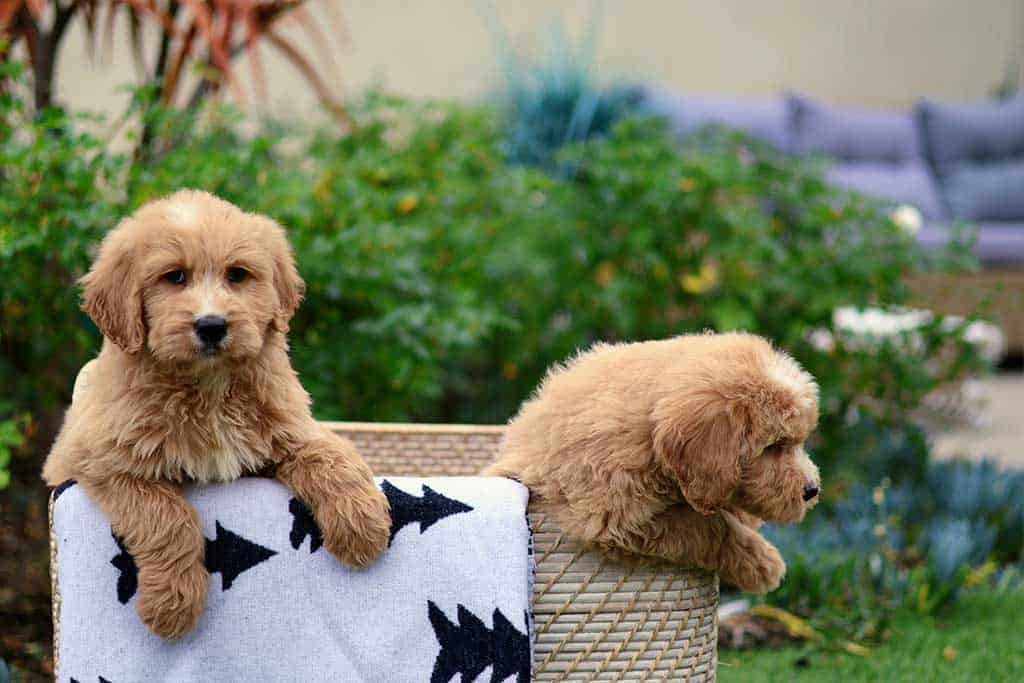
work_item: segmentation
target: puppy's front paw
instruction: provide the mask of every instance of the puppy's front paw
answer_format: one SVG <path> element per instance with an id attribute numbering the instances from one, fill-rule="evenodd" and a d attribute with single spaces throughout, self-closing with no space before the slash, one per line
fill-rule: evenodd
<path id="1" fill-rule="evenodd" d="M 209 579 L 209 575 L 201 560 L 184 564 L 180 562 L 162 566 L 152 564 L 141 567 L 139 573 L 139 587 L 136 608 L 143 623 L 154 633 L 166 639 L 176 639 L 191 631 L 196 625 L 204 609 Z"/>
<path id="2" fill-rule="evenodd" d="M 719 564 L 719 569 L 722 579 L 745 592 L 761 594 L 769 592 L 777 588 L 786 572 L 786 564 L 778 550 L 759 534 L 728 513 L 723 513 L 730 532 L 722 547 Z"/>
<path id="3" fill-rule="evenodd" d="M 324 546 L 343 563 L 355 568 L 363 568 L 374 562 L 389 545 L 391 522 L 387 497 L 370 481 L 365 487 L 344 497 L 320 512 Z"/>
<path id="4" fill-rule="evenodd" d="M 734 585 L 742 591 L 747 593 L 762 594 L 775 590 L 779 585 L 786 572 L 786 563 L 776 548 L 766 543 L 763 548 L 758 549 L 752 553 L 733 558 L 727 571 L 723 566 L 722 577 L 725 581 Z"/>

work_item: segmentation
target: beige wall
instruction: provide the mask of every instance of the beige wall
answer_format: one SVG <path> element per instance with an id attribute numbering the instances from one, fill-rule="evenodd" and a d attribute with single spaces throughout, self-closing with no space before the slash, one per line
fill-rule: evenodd
<path id="1" fill-rule="evenodd" d="M 1024 62 L 1024 0 L 614 0 L 602 3 L 564 0 L 441 0 L 413 2 L 401 0 L 338 0 L 348 38 L 329 32 L 343 87 L 349 92 L 377 82 L 396 92 L 414 96 L 477 96 L 500 82 L 493 38 L 483 17 L 489 12 L 498 17 L 517 46 L 537 45 L 544 30 L 560 17 L 571 35 L 582 35 L 597 10 L 602 16 L 597 55 L 603 78 L 624 77 L 656 81 L 687 92 L 766 97 L 788 88 L 835 102 L 882 106 L 904 106 L 920 95 L 956 100 L 984 97 L 1004 78 L 1009 65 Z M 124 101 L 116 86 L 132 80 L 133 70 L 124 44 L 117 43 L 111 60 L 101 65 L 86 59 L 81 36 L 73 34 L 62 55 L 58 87 L 62 100 L 75 105 L 110 111 Z M 300 78 L 265 46 L 272 109 L 278 113 L 302 113 L 315 103 Z M 319 16 L 326 0 L 309 0 Z"/>

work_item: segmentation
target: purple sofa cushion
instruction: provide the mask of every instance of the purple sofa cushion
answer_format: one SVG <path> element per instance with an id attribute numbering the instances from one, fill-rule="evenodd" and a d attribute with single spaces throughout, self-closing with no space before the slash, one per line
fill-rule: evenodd
<path id="1" fill-rule="evenodd" d="M 952 217 L 970 221 L 1013 221 L 1024 222 L 1024 157 L 1013 161 L 992 162 L 985 164 L 962 164 L 955 167 L 944 180 L 947 201 Z"/>
<path id="2" fill-rule="evenodd" d="M 799 153 L 823 153 L 844 161 L 867 161 L 900 164 L 919 161 L 922 157 L 918 133 L 911 113 L 874 111 L 855 108 L 843 108 L 827 106 L 797 95 L 788 95 L 787 102 L 791 114 L 793 150 Z"/>
<path id="3" fill-rule="evenodd" d="M 923 137 L 925 150 L 937 173 L 944 178 L 962 163 L 978 163 L 1024 158 L 1024 94 L 1006 101 L 955 105 L 924 101 L 918 103 L 915 111 Z"/>
<path id="4" fill-rule="evenodd" d="M 892 201 L 899 204 L 908 204 L 917 208 L 925 219 L 942 219 L 946 215 L 933 180 L 922 161 L 900 165 L 866 162 L 850 162 L 837 164 L 827 171 L 826 178 L 835 185 L 870 196 Z"/>
<path id="5" fill-rule="evenodd" d="M 743 131 L 782 150 L 790 150 L 787 107 L 782 99 L 764 100 L 748 100 L 720 97 L 707 97 L 673 93 L 666 89 L 644 88 L 643 101 L 648 109 L 667 118 L 675 135 L 683 137 L 706 125 L 715 124 Z"/>
<path id="6" fill-rule="evenodd" d="M 950 215 L 959 219 L 976 221 L 997 220 L 1024 221 L 1024 94 L 1005 101 L 955 105 L 923 101 L 916 106 L 916 113 L 922 133 L 926 154 L 938 177 Z"/>

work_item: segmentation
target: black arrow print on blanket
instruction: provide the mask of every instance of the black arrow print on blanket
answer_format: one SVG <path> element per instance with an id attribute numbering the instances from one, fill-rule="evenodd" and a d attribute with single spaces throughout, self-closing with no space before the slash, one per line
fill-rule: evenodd
<path id="1" fill-rule="evenodd" d="M 138 571 L 134 559 L 128 551 L 119 537 L 111 531 L 113 537 L 120 551 L 111 561 L 112 565 L 119 570 L 119 576 L 117 582 L 117 594 L 119 602 L 125 605 L 136 592 L 138 583 Z"/>
<path id="2" fill-rule="evenodd" d="M 289 501 L 289 510 L 293 517 L 292 529 L 289 536 L 292 547 L 297 550 L 302 544 L 306 537 L 310 536 L 310 553 L 316 552 L 323 544 L 322 532 L 317 525 L 309 508 L 295 497 Z"/>
<path id="3" fill-rule="evenodd" d="M 222 581 L 222 590 L 228 590 L 239 575 L 278 553 L 248 540 L 225 528 L 217 521 L 215 525 L 216 535 L 214 540 L 206 539 L 205 554 L 205 566 L 210 573 L 221 573 Z M 117 584 L 118 600 L 125 605 L 136 592 L 138 583 L 138 569 L 133 557 L 128 553 L 121 539 L 113 535 L 121 552 L 110 561 L 120 572 Z"/>
<path id="4" fill-rule="evenodd" d="M 110 681 L 106 679 L 101 676 L 98 677 L 99 683 L 111 683 Z M 71 677 L 70 679 L 70 683 L 79 683 L 76 678 Z"/>
<path id="5" fill-rule="evenodd" d="M 488 629 L 481 619 L 459 603 L 457 611 L 459 625 L 454 624 L 434 602 L 428 600 L 428 616 L 440 646 L 431 677 L 431 683 L 448 683 L 456 674 L 460 674 L 463 682 L 474 681 L 487 666 L 492 666 L 491 683 L 499 683 L 512 675 L 516 675 L 516 683 L 528 683 L 530 678 L 531 660 L 529 640 L 527 636 L 516 629 L 498 608 L 493 612 L 493 629 Z"/>
<path id="6" fill-rule="evenodd" d="M 392 523 L 389 544 L 401 528 L 410 523 L 419 522 L 421 533 L 440 520 L 451 515 L 474 510 L 471 506 L 438 493 L 426 485 L 422 485 L 423 497 L 417 497 L 404 492 L 385 480 L 380 487 L 390 502 Z M 293 517 L 289 539 L 293 549 L 299 549 L 308 535 L 310 539 L 310 553 L 316 552 L 323 544 L 322 534 L 309 508 L 295 497 L 289 500 L 289 511 Z"/>
<path id="7" fill-rule="evenodd" d="M 422 485 L 423 497 L 418 497 L 411 495 L 392 485 L 389 481 L 385 480 L 380 486 L 390 503 L 392 521 L 390 543 L 404 526 L 419 521 L 421 534 L 441 519 L 455 514 L 472 511 L 473 507 L 438 493 L 426 485 Z"/>
<path id="8" fill-rule="evenodd" d="M 205 563 L 208 570 L 212 573 L 220 572 L 222 577 L 222 590 L 228 590 L 236 578 L 242 573 L 277 554 L 276 552 L 252 542 L 222 527 L 218 520 L 216 524 L 216 537 L 213 541 L 206 539 Z"/>

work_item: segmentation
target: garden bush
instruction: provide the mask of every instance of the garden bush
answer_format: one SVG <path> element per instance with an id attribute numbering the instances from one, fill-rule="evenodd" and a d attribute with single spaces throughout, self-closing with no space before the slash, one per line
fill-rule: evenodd
<path id="1" fill-rule="evenodd" d="M 0 92 L 0 243 L 0 382 L 4 388 L 0 408 L 0 469 L 0 479 L 13 450 L 16 465 L 27 432 L 51 434 L 59 422 L 62 409 L 70 399 L 71 383 L 80 365 L 97 346 L 97 339 L 77 305 L 76 280 L 87 268 L 94 245 L 121 213 L 123 192 L 118 188 L 123 159 L 107 152 L 103 139 L 83 130 L 86 120 L 73 118 L 55 107 L 33 116 L 27 113 L 24 101 L 16 92 Z M 16 75 L 21 68 L 15 63 L 0 63 L 0 74 Z M 28 468 L 36 470 L 41 461 L 29 458 Z"/>
<path id="2" fill-rule="evenodd" d="M 704 135 L 680 148 L 661 121 L 628 116 L 601 136 L 559 153 L 576 170 L 569 180 L 508 161 L 503 117 L 490 108 L 442 103 L 414 104 L 372 93 L 352 107 L 355 130 L 267 122 L 251 125 L 223 106 L 163 112 L 141 91 L 122 123 L 130 140 L 144 128 L 156 138 L 141 155 L 120 154 L 91 131 L 110 129 L 53 109 L 27 122 L 14 90 L 4 100 L 2 150 L 4 195 L 0 200 L 0 274 L 11 286 L 3 288 L 0 370 L 14 389 L 10 408 L 0 419 L 27 412 L 42 426 L 33 448 L 43 449 L 68 398 L 75 371 L 98 346 L 99 335 L 77 308 L 76 278 L 84 272 L 96 240 L 123 215 L 147 200 L 182 187 L 205 188 L 254 211 L 269 213 L 288 228 L 309 293 L 292 327 L 293 357 L 321 418 L 505 421 L 550 365 L 592 342 L 662 337 L 689 331 L 745 329 L 766 335 L 791 352 L 817 376 L 822 390 L 823 421 L 816 452 L 828 469 L 851 421 L 868 414 L 898 427 L 927 392 L 975 367 L 968 345 L 952 343 L 956 332 L 936 326 L 925 331 L 924 351 L 913 358 L 892 350 L 818 349 L 806 339 L 808 330 L 827 324 L 836 305 L 901 304 L 907 296 L 906 275 L 936 265 L 875 203 L 830 189 L 813 165 L 774 152 L 738 135 Z"/>

